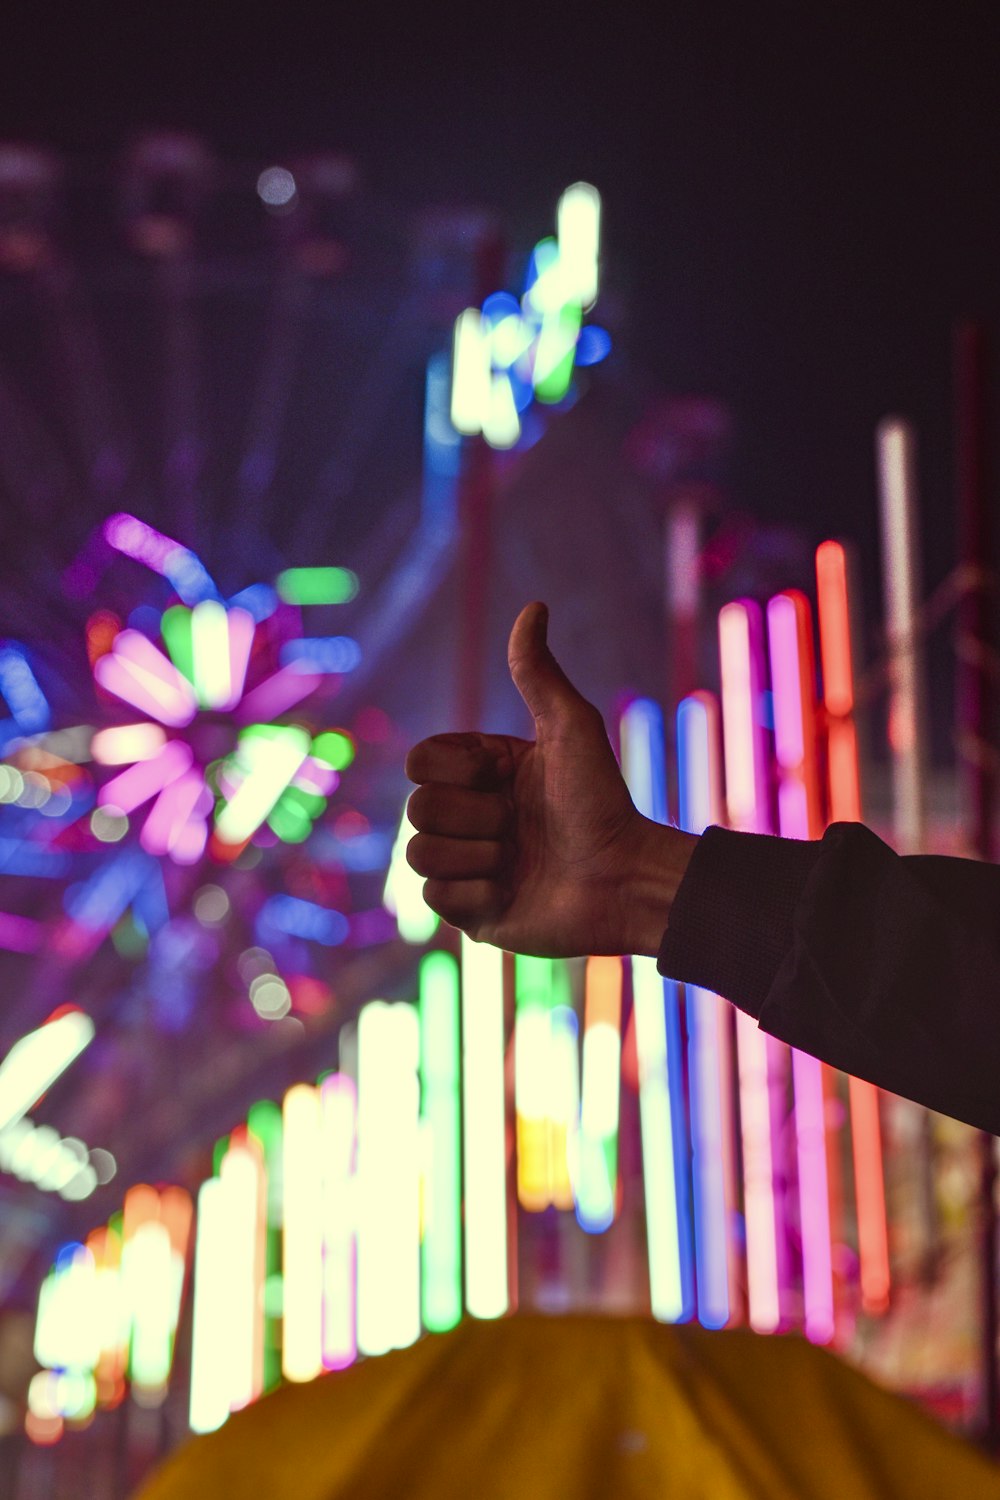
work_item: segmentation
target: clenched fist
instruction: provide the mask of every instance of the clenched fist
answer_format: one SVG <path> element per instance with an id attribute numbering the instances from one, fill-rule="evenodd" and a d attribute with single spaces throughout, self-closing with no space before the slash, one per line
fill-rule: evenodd
<path id="1" fill-rule="evenodd" d="M 507 656 L 512 678 L 534 719 L 535 740 L 478 733 L 434 735 L 409 751 L 405 772 L 418 786 L 407 806 L 416 831 L 406 853 L 413 870 L 426 877 L 424 898 L 445 920 L 475 939 L 524 954 L 555 957 L 591 954 L 657 954 L 672 900 L 697 839 L 644 818 L 633 805 L 597 709 L 579 694 L 546 645 L 547 607 L 532 602 L 519 613 L 511 633 Z"/>

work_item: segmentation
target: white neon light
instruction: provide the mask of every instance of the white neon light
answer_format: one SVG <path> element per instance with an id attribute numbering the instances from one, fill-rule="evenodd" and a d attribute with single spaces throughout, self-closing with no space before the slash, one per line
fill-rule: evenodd
<path id="1" fill-rule="evenodd" d="M 598 296 L 601 213 L 601 198 L 596 188 L 584 182 L 579 182 L 566 189 L 560 198 L 557 209 L 557 228 L 560 266 L 567 294 L 585 310 L 593 305 Z"/>
<path id="2" fill-rule="evenodd" d="M 217 708 L 230 702 L 232 694 L 230 667 L 230 634 L 226 608 L 216 600 L 205 600 L 195 605 L 191 615 L 191 642 L 195 692 L 199 702 L 204 707 Z"/>
<path id="3" fill-rule="evenodd" d="M 245 736 L 241 739 L 238 755 L 247 767 L 244 779 L 218 815 L 216 829 L 219 839 L 227 844 L 240 844 L 250 837 L 265 820 L 309 753 L 311 742 L 308 733 L 297 726 L 284 726 L 278 734 Z"/>
<path id="4" fill-rule="evenodd" d="M 322 1348 L 323 1276 L 322 1115 L 319 1089 L 304 1083 L 288 1089 L 283 1101 L 282 1163 L 284 1190 L 283 1275 L 284 1294 L 282 1368 L 287 1379 L 300 1382 L 313 1379 L 323 1369 Z"/>
<path id="5" fill-rule="evenodd" d="M 663 986 L 654 958 L 632 957 L 631 964 L 640 1088 L 639 1099 L 650 1282 L 651 1312 L 658 1321 L 679 1322 L 685 1312 L 681 1272 L 681 1248 L 677 1210 L 677 1186 L 674 1163 L 675 1156 L 669 1086 L 668 1059 Z"/>
<path id="6" fill-rule="evenodd" d="M 230 1413 L 231 1372 L 229 1340 L 232 1284 L 230 1279 L 229 1230 L 227 1195 L 221 1180 L 213 1177 L 203 1183 L 198 1195 L 189 1409 L 189 1425 L 195 1433 L 211 1432 L 221 1427 Z"/>
<path id="7" fill-rule="evenodd" d="M 90 1043 L 95 1033 L 93 1021 L 84 1012 L 73 1009 L 26 1035 L 14 1044 L 0 1066 L 0 1132 L 20 1120 Z"/>
<path id="8" fill-rule="evenodd" d="M 478 309 L 470 308 L 463 311 L 456 320 L 454 335 L 450 421 L 457 432 L 473 436 L 482 431 L 484 419 L 490 408 L 491 394 L 491 365 L 489 332 Z"/>
<path id="9" fill-rule="evenodd" d="M 462 935 L 463 1100 L 466 1255 L 465 1275 L 467 1311 L 478 1318 L 500 1317 L 508 1308 L 507 1224 L 505 1134 L 503 992 L 503 953 L 489 944 L 478 944 Z"/>
<path id="10" fill-rule="evenodd" d="M 383 906 L 395 917 L 400 936 L 408 943 L 423 944 L 431 938 L 439 925 L 439 918 L 424 901 L 423 894 L 424 877 L 417 874 L 407 862 L 405 852 L 407 844 L 416 832 L 404 807 L 399 827 L 393 847 L 383 893 Z"/>
<path id="11" fill-rule="evenodd" d="M 419 1127 L 419 1019 L 414 1006 L 375 1001 L 361 1009 L 358 1024 L 358 1348 L 368 1355 L 412 1344 L 420 1334 L 420 1180 Z"/>

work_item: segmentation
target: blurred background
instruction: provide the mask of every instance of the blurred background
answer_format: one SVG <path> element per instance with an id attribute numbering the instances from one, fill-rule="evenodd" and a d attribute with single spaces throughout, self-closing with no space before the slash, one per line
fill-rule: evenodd
<path id="1" fill-rule="evenodd" d="M 33 1058 L 28 1085 L 0 1070 L 0 1463 L 13 1496 L 70 1494 L 84 1464 L 91 1496 L 121 1494 L 191 1426 L 199 1189 L 242 1152 L 260 1174 L 259 1350 L 253 1393 L 312 1368 L 283 1365 L 281 1100 L 329 1074 L 360 1101 L 358 1016 L 374 999 L 415 1010 L 429 952 L 468 965 L 452 936 L 426 924 L 396 860 L 408 744 L 442 728 L 528 729 L 505 669 L 505 633 L 523 601 L 548 599 L 555 651 L 622 743 L 620 719 L 637 699 L 665 714 L 668 811 L 683 797 L 672 715 L 686 694 L 721 691 L 716 616 L 728 601 L 798 590 L 817 603 L 816 546 L 843 540 L 849 559 L 864 819 L 892 840 L 909 838 L 888 733 L 890 616 L 875 435 L 881 419 L 899 413 L 915 445 L 916 588 L 924 784 L 918 847 L 978 853 L 956 710 L 955 568 L 970 555 L 959 523 L 961 390 L 983 415 L 975 451 L 986 465 L 997 418 L 987 359 L 996 321 L 997 17 L 985 4 L 902 18 L 888 7 L 814 15 L 713 4 L 637 8 L 606 26 L 539 11 L 336 14 L 308 7 L 228 13 L 76 7 L 12 21 L 0 68 L 0 1025 L 3 1053 Z M 879 1156 L 892 1294 L 862 1293 L 856 1156 L 846 1079 L 828 1088 L 830 1159 L 843 1158 L 842 1220 L 832 1235 L 837 1317 L 823 1340 L 963 1430 L 987 1435 L 995 1421 L 988 1196 L 991 1155 L 972 1132 L 882 1096 Z M 601 1009 L 583 963 L 532 976 L 506 959 L 494 979 L 506 1028 L 507 1307 L 608 1307 L 752 1326 L 741 1169 L 726 1190 L 726 1304 L 705 1309 L 689 1065 L 670 1074 L 678 1242 L 690 1241 L 692 1268 L 669 1315 L 657 1301 L 649 1241 L 634 974 L 618 976 L 610 1217 L 580 1198 L 580 1167 L 561 1144 L 564 1183 L 539 1204 L 517 1174 L 527 1106 L 516 1099 L 516 1018 L 544 992 L 548 1047 L 571 1012 L 586 1085 L 585 1033 Z M 455 418 L 455 319 L 498 293 L 479 326 L 515 338 L 516 357 L 491 356 L 513 429 Z M 580 182 L 600 195 L 597 293 L 537 290 L 570 241 L 558 204 Z M 122 1292 L 126 1333 L 77 1332 L 93 1359 L 59 1344 L 101 1268 Z M 792 1268 L 780 1326 L 804 1327 L 801 1209 L 782 1217 Z M 151 1374 L 135 1376 L 144 1278 L 152 1304 L 173 1309 Z M 976 323 L 973 397 L 956 377 L 957 327 Z M 696 1029 L 684 994 L 664 1000 L 683 1051 Z M 718 1063 L 733 1142 L 741 1129 L 736 1075 Z M 40 1342 L 39 1293 L 64 1288 Z M 996 502 L 986 466 L 977 492 L 984 515 Z M 417 1329 L 449 1325 L 425 1305 Z"/>

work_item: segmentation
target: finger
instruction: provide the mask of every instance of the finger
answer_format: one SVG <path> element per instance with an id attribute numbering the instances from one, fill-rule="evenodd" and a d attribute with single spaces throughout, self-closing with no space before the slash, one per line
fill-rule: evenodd
<path id="1" fill-rule="evenodd" d="M 559 665 L 547 644 L 548 607 L 537 601 L 525 606 L 514 621 L 508 644 L 508 664 L 513 681 L 536 722 L 555 712 L 578 707 L 586 702 Z"/>
<path id="2" fill-rule="evenodd" d="M 513 754 L 517 743 L 503 736 L 470 733 L 436 735 L 420 742 L 411 749 L 406 757 L 405 770 L 409 779 L 418 783 L 433 781 L 480 789 L 493 789 L 512 774 L 514 766 Z"/>
<path id="3" fill-rule="evenodd" d="M 411 822 L 418 831 L 455 838 L 474 839 L 496 839 L 502 837 L 511 825 L 512 814 L 510 803 L 502 793 L 477 791 L 458 786 L 428 783 L 419 787 L 408 799 L 407 810 Z"/>
<path id="4" fill-rule="evenodd" d="M 447 838 L 418 832 L 408 843 L 406 853 L 407 862 L 420 875 L 442 881 L 465 881 L 482 878 L 491 879 L 500 876 L 503 872 L 507 857 L 504 845 L 497 841 Z"/>
<path id="5" fill-rule="evenodd" d="M 425 902 L 449 924 L 463 930 L 476 930 L 482 923 L 495 920 L 504 912 L 509 900 L 508 892 L 500 882 L 481 879 L 451 881 L 430 878 L 424 883 L 423 894 Z"/>

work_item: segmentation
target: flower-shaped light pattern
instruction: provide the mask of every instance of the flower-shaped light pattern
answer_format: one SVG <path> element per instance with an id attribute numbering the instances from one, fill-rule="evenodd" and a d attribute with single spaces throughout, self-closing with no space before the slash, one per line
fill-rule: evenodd
<path id="1" fill-rule="evenodd" d="M 290 632 L 288 621 L 299 612 L 278 602 L 294 600 L 319 573 L 354 580 L 343 570 L 289 570 L 279 578 L 279 592 L 257 585 L 227 602 L 212 597 L 171 605 L 159 620 L 162 648 L 141 629 L 126 627 L 105 635 L 104 649 L 93 655 L 93 673 L 100 690 L 143 714 L 138 721 L 106 727 L 95 733 L 90 749 L 94 762 L 116 770 L 98 791 L 97 817 L 127 819 L 146 809 L 139 841 L 148 853 L 184 864 L 196 863 L 206 851 L 223 863 L 235 858 L 254 836 L 298 843 L 306 839 L 354 752 L 350 736 L 336 728 L 317 731 L 307 723 L 286 716 L 320 689 L 334 690 L 337 678 L 357 665 L 358 645 L 348 637 L 302 638 Z M 280 631 L 270 627 L 284 608 L 284 623 Z"/>

